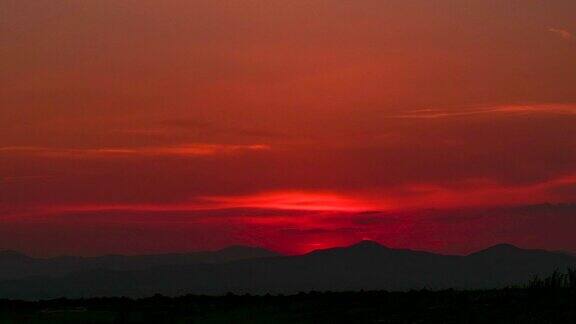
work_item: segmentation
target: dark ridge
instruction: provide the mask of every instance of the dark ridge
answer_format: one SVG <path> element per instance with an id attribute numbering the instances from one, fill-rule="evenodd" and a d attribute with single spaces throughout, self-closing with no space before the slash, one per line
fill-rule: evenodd
<path id="1" fill-rule="evenodd" d="M 469 255 L 479 255 L 496 254 L 511 253 L 525 251 L 531 251 L 529 250 L 522 249 L 514 245 L 506 243 L 502 243 L 487 248 L 471 254 Z"/>
<path id="2" fill-rule="evenodd" d="M 3 250 L 1 251 L 0 252 L 0 258 L 20 259 L 31 259 L 31 257 L 27 255 L 17 251 L 11 250 Z"/>
<path id="3" fill-rule="evenodd" d="M 492 289 L 523 284 L 536 275 L 544 276 L 558 269 L 566 269 L 576 266 L 576 258 L 563 254 L 538 250 L 524 250 L 510 244 L 499 244 L 466 257 L 445 255 L 404 249 L 392 249 L 373 241 L 362 241 L 350 246 L 315 251 L 305 255 L 276 257 L 268 257 L 258 250 L 244 247 L 231 247 L 232 252 L 240 249 L 241 253 L 225 252 L 209 252 L 199 255 L 139 257 L 128 257 L 118 260 L 109 260 L 105 258 L 82 260 L 51 260 L 27 262 L 4 260 L 0 269 L 0 298 L 45 299 L 65 297 L 72 298 L 103 296 L 126 296 L 137 297 L 157 294 L 173 295 L 190 294 L 222 295 L 231 292 L 241 294 L 291 294 L 310 291 L 345 291 L 378 290 L 403 291 L 423 288 L 437 290 L 453 288 L 458 289 Z"/>

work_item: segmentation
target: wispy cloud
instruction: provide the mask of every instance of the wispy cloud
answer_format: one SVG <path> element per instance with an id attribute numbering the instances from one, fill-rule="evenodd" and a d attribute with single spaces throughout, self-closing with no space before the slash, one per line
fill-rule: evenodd
<path id="1" fill-rule="evenodd" d="M 459 110 L 451 109 L 421 109 L 409 111 L 403 114 L 390 115 L 389 118 L 407 119 L 435 119 L 457 117 L 462 117 L 487 114 L 522 114 L 545 113 L 572 115 L 576 115 L 576 105 L 553 105 L 539 104 L 537 105 L 510 105 L 494 106 L 474 108 L 463 108 Z"/>
<path id="2" fill-rule="evenodd" d="M 557 35 L 561 37 L 562 39 L 570 41 L 576 40 L 574 34 L 566 30 L 557 28 L 550 27 L 549 29 L 548 27 L 548 31 Z"/>
<path id="3" fill-rule="evenodd" d="M 192 197 L 186 201 L 162 203 L 85 203 L 43 206 L 37 206 L 36 214 L 47 215 L 60 215 L 72 213 L 89 212 L 185 212 L 192 216 L 208 215 L 213 216 L 221 215 L 230 216 L 246 216 L 257 217 L 262 215 L 271 216 L 294 216 L 294 212 L 361 212 L 369 210 L 379 210 L 390 209 L 391 205 L 381 199 L 364 199 L 356 195 L 348 195 L 323 191 L 287 191 L 264 192 L 245 195 L 223 196 L 204 196 Z M 289 210 L 291 214 L 283 214 Z"/>
<path id="4" fill-rule="evenodd" d="M 59 148 L 28 146 L 14 146 L 0 147 L 0 154 L 10 154 L 33 155 L 48 157 L 69 157 L 74 158 L 91 157 L 95 157 L 150 156 L 204 156 L 235 153 L 245 151 L 256 151 L 269 150 L 270 146 L 261 144 L 241 145 L 213 144 L 189 144 L 185 145 L 157 147 L 137 147 L 131 148 L 115 147 L 93 148 Z"/>

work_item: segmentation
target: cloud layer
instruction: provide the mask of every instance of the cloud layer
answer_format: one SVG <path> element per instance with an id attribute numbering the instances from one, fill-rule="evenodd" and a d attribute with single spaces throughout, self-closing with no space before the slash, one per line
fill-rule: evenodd
<path id="1" fill-rule="evenodd" d="M 453 227 L 453 241 L 435 242 L 446 229 L 437 216 L 423 216 L 414 235 L 410 222 L 388 227 L 388 220 L 366 218 L 364 211 L 407 213 L 431 208 L 484 210 L 506 206 L 573 202 L 576 198 L 576 48 L 563 40 L 573 41 L 575 3 L 571 0 L 546 1 L 446 0 L 339 1 L 317 0 L 302 2 L 272 0 L 124 1 L 17 1 L 5 1 L 1 14 L 0 97 L 0 227 L 12 229 L 11 241 L 0 241 L 0 247 L 21 248 L 49 254 L 66 250 L 66 243 L 85 234 L 93 240 L 78 247 L 78 252 L 97 253 L 125 244 L 135 252 L 154 248 L 141 238 L 155 242 L 175 235 L 174 243 L 164 242 L 163 249 L 214 247 L 253 240 L 289 252 L 359 239 L 364 232 L 385 241 L 388 234 L 400 245 L 450 249 L 450 244 L 471 246 L 488 239 L 470 234 L 473 227 Z M 516 215 L 481 222 L 484 232 L 496 233 Z M 60 227 L 62 235 L 60 243 L 49 244 L 41 231 L 54 233 Z M 524 227 L 509 235 L 517 240 L 534 233 Z M 347 214 L 345 223 L 325 215 Z M 225 216 L 226 222 L 211 221 L 209 215 Z M 184 227 L 171 222 L 176 213 Z M 273 211 L 269 217 L 259 217 L 262 210 Z M 576 249 L 572 241 L 566 239 L 565 248 Z M 356 217 L 364 225 L 357 231 Z M 561 222 L 570 229 L 569 218 Z M 302 223 L 291 223 L 292 215 Z"/>

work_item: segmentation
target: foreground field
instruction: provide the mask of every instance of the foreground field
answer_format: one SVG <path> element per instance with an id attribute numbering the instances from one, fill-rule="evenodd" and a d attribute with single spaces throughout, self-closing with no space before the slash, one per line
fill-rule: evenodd
<path id="1" fill-rule="evenodd" d="M 171 298 L 160 296 L 136 300 L 124 298 L 108 298 L 69 300 L 64 299 L 38 302 L 0 301 L 0 323 L 165 323 L 576 323 L 576 295 L 573 290 L 565 288 L 553 289 L 534 288 L 530 289 L 510 289 L 479 291 L 459 291 L 449 290 L 436 292 L 426 291 L 397 292 L 311 293 L 288 296 L 243 296 L 229 295 L 220 297 L 190 296 Z"/>

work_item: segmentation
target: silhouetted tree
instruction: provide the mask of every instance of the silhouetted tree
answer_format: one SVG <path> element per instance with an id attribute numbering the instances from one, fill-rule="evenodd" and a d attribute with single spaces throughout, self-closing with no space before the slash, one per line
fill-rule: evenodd
<path id="1" fill-rule="evenodd" d="M 568 287 L 573 290 L 576 290 L 576 268 L 572 268 L 568 269 Z"/>

